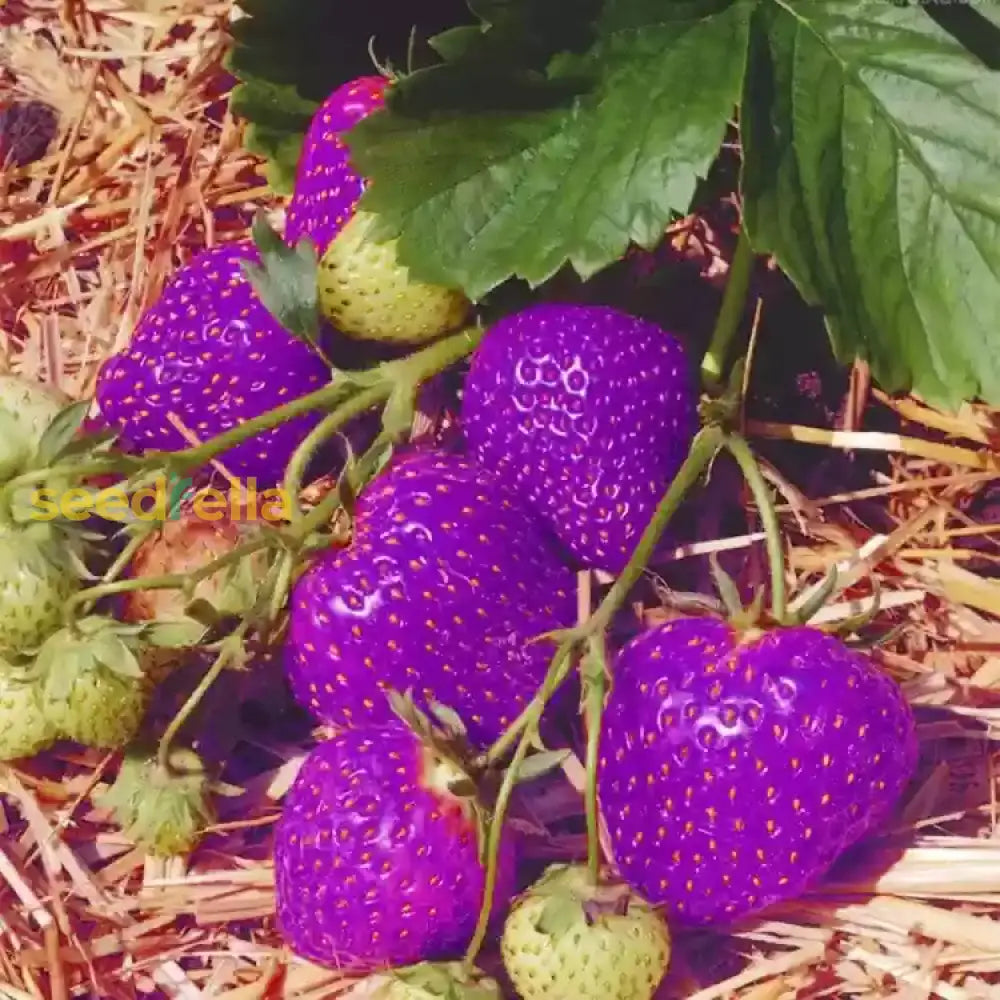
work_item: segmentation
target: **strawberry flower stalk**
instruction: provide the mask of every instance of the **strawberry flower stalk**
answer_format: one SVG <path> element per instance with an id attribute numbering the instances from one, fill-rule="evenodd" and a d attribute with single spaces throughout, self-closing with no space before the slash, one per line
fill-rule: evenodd
<path id="1" fill-rule="evenodd" d="M 765 532 L 771 585 L 771 617 L 780 624 L 786 623 L 787 613 L 784 562 L 781 533 L 777 515 L 771 496 L 760 469 L 746 441 L 738 435 L 730 434 L 725 438 L 725 446 L 736 461 L 754 497 Z"/>
<path id="2" fill-rule="evenodd" d="M 582 626 L 541 637 L 560 641 L 544 681 L 532 702 L 487 752 L 486 758 L 491 764 L 501 760 L 514 746 L 514 754 L 497 795 L 487 840 L 487 867 L 482 906 L 476 931 L 465 956 L 466 965 L 472 967 L 485 939 L 493 906 L 493 892 L 497 875 L 502 829 L 517 773 L 532 744 L 539 741 L 538 726 L 547 703 L 572 670 L 581 649 L 603 634 L 644 570 L 671 518 L 692 486 L 696 483 L 722 445 L 724 432 L 718 427 L 708 426 L 696 435 L 687 458 L 660 502 L 624 570 L 596 610 Z M 591 838 L 597 834 L 596 811 L 588 834 Z"/>

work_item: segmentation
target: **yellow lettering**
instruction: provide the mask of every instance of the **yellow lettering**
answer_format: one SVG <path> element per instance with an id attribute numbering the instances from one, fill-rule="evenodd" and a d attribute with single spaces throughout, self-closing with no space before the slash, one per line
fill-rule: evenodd
<path id="1" fill-rule="evenodd" d="M 257 508 L 258 494 L 256 488 L 256 480 L 250 478 L 247 482 L 246 497 L 246 504 L 244 516 L 247 521 L 253 521 L 257 519 L 258 515 L 258 506 Z M 233 520 L 238 520 L 240 516 L 239 510 L 234 500 Z"/>
<path id="2" fill-rule="evenodd" d="M 127 522 L 129 518 L 129 505 L 128 498 L 123 488 L 119 487 L 110 487 L 99 492 L 95 505 L 95 512 L 100 518 L 110 521 Z"/>
<path id="3" fill-rule="evenodd" d="M 280 489 L 272 489 L 262 492 L 261 497 L 261 517 L 268 522 L 274 522 L 287 520 L 287 511 L 284 490 Z"/>
<path id="4" fill-rule="evenodd" d="M 35 491 L 32 495 L 32 504 L 36 509 L 33 513 L 33 519 L 42 520 L 50 520 L 55 518 L 59 512 L 59 507 L 54 498 L 53 490 L 43 488 Z"/>
<path id="5" fill-rule="evenodd" d="M 165 477 L 160 476 L 156 481 L 154 486 L 149 487 L 138 490 L 132 495 L 131 507 L 134 514 L 138 519 L 147 520 L 167 521 L 167 495 Z M 144 510 L 143 501 L 148 499 L 153 500 L 152 510 Z"/>
<path id="6" fill-rule="evenodd" d="M 226 497 L 219 489 L 209 488 L 197 495 L 194 500 L 193 507 L 196 517 L 208 521 L 218 521 L 224 516 L 227 506 Z"/>
<path id="7" fill-rule="evenodd" d="M 93 506 L 93 502 L 90 492 L 86 489 L 77 487 L 66 491 L 61 500 L 61 512 L 63 517 L 72 521 L 82 521 L 86 519 Z"/>

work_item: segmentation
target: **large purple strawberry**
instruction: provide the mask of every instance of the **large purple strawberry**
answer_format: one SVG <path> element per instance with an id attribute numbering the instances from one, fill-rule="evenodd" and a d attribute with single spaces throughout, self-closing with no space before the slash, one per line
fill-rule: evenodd
<path id="1" fill-rule="evenodd" d="M 382 722 L 393 717 L 383 690 L 409 691 L 426 708 L 429 697 L 457 711 L 468 728 L 471 742 L 481 747 L 497 738 L 531 700 L 544 676 L 555 646 L 547 642 L 527 643 L 533 637 L 575 622 L 574 574 L 557 560 L 545 536 L 505 488 L 467 457 L 419 449 L 397 460 L 359 499 L 351 546 L 324 552 L 298 580 L 291 597 L 291 619 L 286 665 L 295 696 L 321 720 L 336 726 Z"/>
<path id="2" fill-rule="evenodd" d="M 591 567 L 618 573 L 627 563 L 659 500 L 686 457 L 697 426 L 697 391 L 681 342 L 656 325 L 608 307 L 543 303 L 503 319 L 490 328 L 474 357 L 465 386 L 463 418 L 467 439 L 477 459 L 519 490 L 540 512 L 573 556 Z"/>
<path id="3" fill-rule="evenodd" d="M 648 631 L 627 645 L 618 658 L 601 740 L 598 796 L 618 867 L 625 880 L 653 904 L 664 906 L 677 925 L 725 924 L 802 893 L 821 878 L 840 854 L 888 818 L 916 766 L 917 748 L 914 718 L 898 687 L 866 658 L 817 628 L 799 627 L 741 636 L 728 623 L 706 619 L 678 619 Z"/>
<path id="4" fill-rule="evenodd" d="M 450 760 L 430 750 L 400 723 L 390 726 L 343 731 L 311 752 L 286 797 L 277 830 L 274 850 L 278 923 L 292 949 L 308 960 L 354 973 L 456 957 L 465 949 L 474 931 L 482 901 L 484 871 L 478 860 L 476 800 L 459 796 L 450 787 L 465 776 Z M 515 846 L 509 833 L 501 841 L 501 856 L 494 902 L 499 916 L 515 890 Z"/>
<path id="5" fill-rule="evenodd" d="M 208 248 L 172 275 L 157 302 L 143 315 L 127 348 L 104 363 L 95 392 L 103 416 L 109 425 L 121 427 L 130 444 L 141 450 L 179 451 L 193 443 L 179 427 L 203 441 L 316 389 L 329 382 L 330 370 L 316 353 L 281 327 L 260 301 L 241 269 L 241 261 L 260 262 L 258 253 L 250 240 Z M 309 413 L 241 443 L 218 457 L 228 470 L 245 481 L 253 477 L 261 489 L 279 482 L 291 454 L 322 416 Z"/>
<path id="6" fill-rule="evenodd" d="M 319 256 L 323 255 L 330 243 L 352 216 L 366 184 L 350 163 L 350 152 L 343 137 L 357 122 L 382 106 L 389 79 L 379 76 L 364 76 L 348 82 L 337 89 L 323 102 L 313 117 L 304 140 L 298 166 L 294 193 L 287 207 L 285 237 L 292 245 L 308 235 L 316 245 Z"/>

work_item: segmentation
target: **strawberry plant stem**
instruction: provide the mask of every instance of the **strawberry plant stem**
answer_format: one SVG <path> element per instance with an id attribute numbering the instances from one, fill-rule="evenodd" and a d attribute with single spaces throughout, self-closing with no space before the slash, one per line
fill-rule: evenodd
<path id="1" fill-rule="evenodd" d="M 475 933 L 466 952 L 464 964 L 471 971 L 485 939 L 492 911 L 499 859 L 499 851 L 507 808 L 521 768 L 530 747 L 531 741 L 548 701 L 573 669 L 575 642 L 568 640 L 560 645 L 552 659 L 540 690 L 529 707 L 527 719 L 511 761 L 506 770 L 496 798 L 487 834 L 486 865 L 483 899 Z"/>
<path id="2" fill-rule="evenodd" d="M 753 266 L 754 256 L 745 228 L 741 226 L 739 237 L 727 280 L 722 302 L 710 344 L 701 364 L 701 375 L 703 387 L 709 391 L 718 389 L 724 381 L 727 360 L 732 342 L 742 318 Z"/>
<path id="3" fill-rule="evenodd" d="M 722 446 L 724 434 L 721 428 L 711 425 L 702 429 L 694 439 L 687 458 L 660 502 L 627 565 L 592 616 L 580 627 L 550 634 L 552 638 L 564 638 L 573 646 L 586 641 L 592 636 L 603 633 L 641 576 L 669 521 L 687 493 Z M 502 759 L 510 750 L 522 732 L 539 713 L 537 696 L 489 749 L 485 758 L 488 763 L 494 763 Z"/>
<path id="4" fill-rule="evenodd" d="M 72 596 L 66 604 L 64 612 L 68 620 L 72 618 L 72 614 L 80 604 L 91 604 L 105 597 L 138 590 L 182 589 L 190 587 L 273 543 L 270 537 L 265 536 L 248 542 L 199 568 L 181 573 L 149 577 L 141 577 L 105 583 L 83 590 Z"/>
<path id="5" fill-rule="evenodd" d="M 671 518 L 723 444 L 724 432 L 718 427 L 711 425 L 700 430 L 692 443 L 688 456 L 664 495 L 625 568 L 594 613 L 578 634 L 580 639 L 585 639 L 606 629 L 641 576 Z"/>
<path id="6" fill-rule="evenodd" d="M 597 775 L 600 740 L 607 680 L 607 669 L 604 644 L 604 633 L 589 640 L 589 655 L 581 661 L 581 678 L 584 692 L 585 722 L 587 739 L 586 744 L 585 769 L 586 776 L 585 801 L 589 874 L 593 884 L 598 885 L 601 865 L 601 853 L 597 791 Z"/>
<path id="7" fill-rule="evenodd" d="M 165 771 L 170 773 L 170 756 L 172 743 L 180 730 L 222 672 L 243 651 L 243 640 L 251 622 L 247 618 L 224 641 L 218 655 L 197 686 L 168 725 L 160 740 L 157 755 L 158 764 Z"/>
<path id="8" fill-rule="evenodd" d="M 730 434 L 725 438 L 725 445 L 739 465 L 742 473 L 750 488 L 757 506 L 765 533 L 771 583 L 772 617 L 781 624 L 785 622 L 787 611 L 784 558 L 780 526 L 771 496 L 758 464 L 747 442 L 741 436 Z"/>
<path id="9" fill-rule="evenodd" d="M 372 385 L 363 387 L 354 399 L 341 403 L 345 387 L 338 381 L 263 414 L 186 451 L 173 453 L 150 453 L 149 459 L 157 459 L 159 463 L 168 462 L 175 468 L 186 471 L 202 466 L 230 448 L 301 415 L 333 405 L 348 413 L 345 421 L 389 397 L 395 380 L 390 376 L 397 371 L 416 384 L 447 368 L 473 351 L 483 336 L 484 330 L 473 327 L 447 337 L 400 361 L 388 362 L 381 366 L 384 377 Z M 367 402 L 364 406 L 359 405 L 362 398 Z"/>
<path id="10" fill-rule="evenodd" d="M 161 526 L 161 522 L 151 521 L 143 524 L 141 530 L 131 538 L 110 566 L 102 576 L 102 583 L 109 583 L 117 579 L 130 563 L 138 550 L 150 535 Z"/>
<path id="11" fill-rule="evenodd" d="M 354 418 L 387 398 L 391 391 L 391 383 L 384 381 L 363 390 L 354 397 L 338 407 L 321 420 L 297 448 L 287 467 L 284 482 L 284 489 L 287 500 L 289 519 L 294 524 L 300 522 L 304 516 L 299 500 L 307 467 L 321 445 Z"/>

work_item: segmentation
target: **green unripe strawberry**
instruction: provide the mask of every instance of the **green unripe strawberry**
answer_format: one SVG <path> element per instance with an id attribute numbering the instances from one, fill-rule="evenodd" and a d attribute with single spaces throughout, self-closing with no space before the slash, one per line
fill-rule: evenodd
<path id="1" fill-rule="evenodd" d="M 183 748 L 174 749 L 169 758 L 170 766 L 167 770 L 158 763 L 155 751 L 136 745 L 126 753 L 116 781 L 96 802 L 100 807 L 112 809 L 125 835 L 156 857 L 184 856 L 193 849 L 213 817 L 208 776 L 197 753 Z"/>
<path id="2" fill-rule="evenodd" d="M 468 970 L 461 962 L 439 963 L 427 962 L 372 977 L 366 982 L 364 994 L 372 1000 L 504 1000 L 497 982 L 478 970 Z"/>
<path id="3" fill-rule="evenodd" d="M 333 325 L 346 336 L 368 340 L 417 344 L 434 338 L 460 326 L 469 314 L 470 303 L 459 291 L 415 281 L 397 259 L 395 241 L 377 243 L 369 236 L 374 217 L 359 211 L 334 239 L 320 261 L 318 278 L 320 309 Z"/>
<path id="4" fill-rule="evenodd" d="M 63 605 L 79 587 L 79 579 L 67 562 L 54 532 L 48 524 L 40 522 L 22 526 L 0 521 L 0 651 L 21 654 L 37 648 L 60 623 Z"/>
<path id="5" fill-rule="evenodd" d="M 54 727 L 43 711 L 40 686 L 36 681 L 18 679 L 7 664 L 0 664 L 0 760 L 9 761 L 31 756 L 47 748 L 54 743 L 58 735 Z"/>
<path id="6" fill-rule="evenodd" d="M 511 981 L 523 1000 L 651 1000 L 668 969 L 671 941 L 665 921 L 646 903 L 623 886 L 592 886 L 585 867 L 556 865 L 549 868 L 543 877 L 516 901 L 506 921 L 501 943 L 503 961 Z"/>
<path id="7" fill-rule="evenodd" d="M 138 731 L 150 702 L 153 687 L 138 660 L 140 626 L 125 626 L 101 616 L 92 616 L 56 632 L 48 638 L 39 650 L 36 662 L 42 685 L 44 711 L 61 737 L 93 748 L 118 749 L 130 742 Z"/>
<path id="8" fill-rule="evenodd" d="M 0 379 L 0 481 L 4 481 L 21 472 L 34 453 L 46 429 L 68 402 L 68 398 L 55 388 L 11 374 L 1 374 Z"/>

